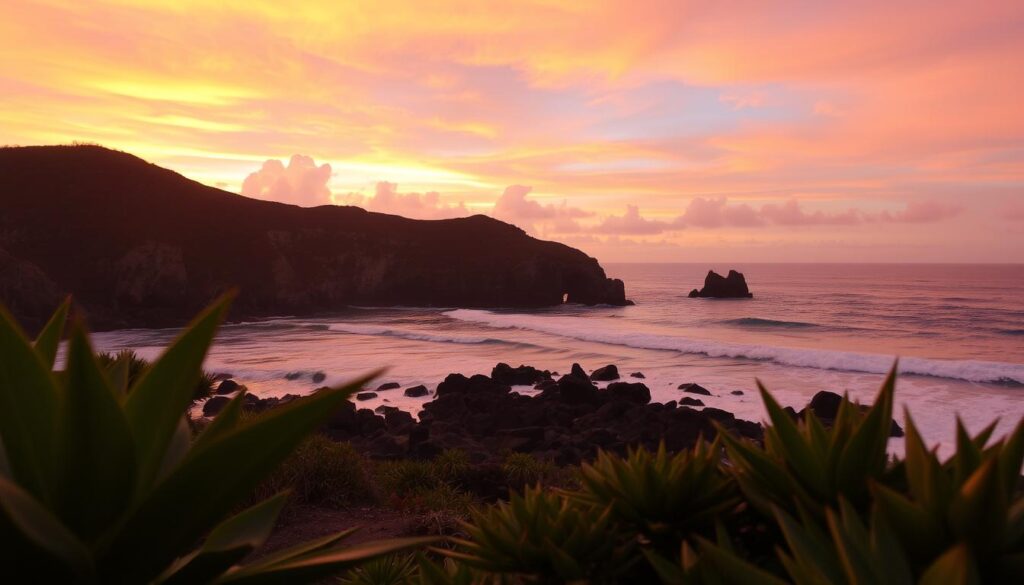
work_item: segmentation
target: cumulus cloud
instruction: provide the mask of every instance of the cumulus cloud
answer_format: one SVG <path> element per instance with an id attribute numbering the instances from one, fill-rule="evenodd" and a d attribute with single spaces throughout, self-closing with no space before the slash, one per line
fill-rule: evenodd
<path id="1" fill-rule="evenodd" d="M 344 198 L 344 202 L 363 207 L 369 211 L 392 214 L 417 219 L 445 219 L 470 215 L 469 211 L 461 201 L 454 205 L 442 203 L 439 193 L 433 191 L 424 193 L 413 192 L 399 193 L 397 184 L 383 181 L 376 184 L 374 195 L 366 198 L 360 194 L 351 194 Z"/>
<path id="2" fill-rule="evenodd" d="M 640 215 L 638 206 L 632 205 L 627 205 L 625 213 L 620 216 L 612 215 L 607 217 L 593 229 L 598 233 L 624 235 L 655 235 L 665 232 L 674 226 L 668 222 L 646 219 Z"/>
<path id="3" fill-rule="evenodd" d="M 678 224 L 698 227 L 711 228 L 726 226 L 742 226 L 746 227 L 762 225 L 764 220 L 753 207 L 747 204 L 728 204 L 727 198 L 723 197 L 713 199 L 699 197 L 692 200 L 685 211 L 677 220 Z"/>
<path id="4" fill-rule="evenodd" d="M 520 185 L 510 185 L 495 202 L 492 213 L 495 218 L 514 224 L 529 232 L 545 232 L 568 233 L 577 231 L 581 228 L 575 219 L 591 216 L 590 213 L 578 208 L 568 206 L 564 200 L 561 204 L 544 204 L 527 198 L 533 187 Z"/>
<path id="5" fill-rule="evenodd" d="M 945 220 L 959 215 L 963 210 L 962 206 L 945 204 L 933 201 L 913 201 L 908 203 L 905 209 L 894 213 L 884 212 L 878 215 L 879 221 L 887 221 L 909 223 L 927 223 Z"/>
<path id="6" fill-rule="evenodd" d="M 265 161 L 259 170 L 248 175 L 243 182 L 241 192 L 245 196 L 307 206 L 330 204 L 331 192 L 328 185 L 331 175 L 331 166 L 327 163 L 318 166 L 312 157 L 296 154 L 291 157 L 286 167 L 280 160 L 273 159 Z"/>
<path id="7" fill-rule="evenodd" d="M 697 197 L 691 201 L 684 212 L 670 221 L 649 219 L 642 216 L 637 206 L 628 204 L 624 215 L 607 215 L 600 223 L 583 230 L 599 234 L 632 235 L 655 235 L 690 228 L 713 229 L 727 227 L 751 228 L 770 225 L 791 227 L 802 226 L 845 226 L 877 222 L 908 223 L 928 223 L 942 221 L 956 216 L 962 211 L 962 207 L 931 201 L 916 201 L 908 203 L 903 210 L 869 213 L 854 209 L 833 212 L 805 210 L 799 200 L 792 199 L 782 203 L 765 204 L 757 208 L 747 204 L 729 204 L 727 198 L 707 198 Z"/>
<path id="8" fill-rule="evenodd" d="M 798 200 L 792 199 L 782 204 L 766 204 L 760 208 L 759 215 L 764 219 L 778 225 L 788 226 L 809 225 L 850 225 L 861 223 L 863 219 L 862 214 L 856 210 L 850 209 L 841 212 L 831 213 L 820 211 L 808 212 L 803 209 Z"/>

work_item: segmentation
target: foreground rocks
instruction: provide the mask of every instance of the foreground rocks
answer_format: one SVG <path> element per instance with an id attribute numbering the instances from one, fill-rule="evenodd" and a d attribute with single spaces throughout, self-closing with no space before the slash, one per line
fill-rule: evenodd
<path id="1" fill-rule="evenodd" d="M 676 402 L 652 403 L 649 387 L 639 382 L 613 382 L 603 389 L 596 386 L 578 364 L 569 373 L 555 380 L 550 373 L 523 366 L 516 368 L 498 363 L 491 376 L 451 374 L 437 386 L 435 399 L 425 404 L 417 422 L 400 416 L 392 407 L 379 408 L 384 417 L 350 403 L 332 418 L 325 431 L 335 439 L 351 441 L 358 449 L 374 457 L 397 458 L 402 457 L 429 458 L 447 449 L 462 449 L 476 462 L 499 461 L 510 452 L 527 452 L 566 466 L 594 457 L 598 449 L 623 453 L 631 446 L 642 445 L 654 449 L 662 440 L 671 451 L 691 447 L 700 436 L 713 437 L 716 423 L 740 436 L 761 440 L 761 425 L 738 419 L 727 411 L 711 408 L 699 410 L 679 406 Z M 532 383 L 542 391 L 533 396 L 512 392 L 512 386 Z"/>
<path id="2" fill-rule="evenodd" d="M 758 441 L 763 439 L 762 425 L 741 419 L 724 410 L 706 406 L 696 395 L 713 396 L 709 390 L 691 382 L 678 387 L 686 393 L 678 402 L 652 403 L 650 389 L 641 382 L 615 381 L 600 389 L 579 365 L 574 363 L 569 373 L 556 379 L 554 373 L 522 365 L 514 368 L 502 363 L 495 366 L 491 376 L 450 374 L 437 386 L 434 399 L 425 403 L 418 419 L 394 406 L 380 405 L 374 411 L 349 402 L 333 414 L 323 430 L 329 437 L 350 442 L 360 451 L 374 458 L 430 458 L 449 448 L 464 450 L 474 463 L 498 463 L 511 452 L 525 452 L 564 466 L 593 458 L 598 449 L 621 453 L 638 444 L 654 450 L 662 440 L 671 451 L 691 447 L 699 437 L 712 438 L 718 425 L 733 434 Z M 785 409 L 794 417 L 801 417 L 810 409 L 827 425 L 833 424 L 841 397 L 831 392 L 819 392 L 804 410 Z M 261 399 L 246 394 L 243 409 L 257 412 L 289 402 L 297 396 Z M 203 416 L 215 416 L 231 399 L 220 394 L 207 400 L 203 407 Z M 540 392 L 532 396 L 512 391 L 512 386 L 532 385 Z M 429 395 L 429 390 L 423 385 L 406 388 L 406 396 Z M 902 436 L 902 429 L 893 421 L 892 436 Z M 356 401 L 368 399 L 373 391 L 357 394 Z"/>
<path id="3" fill-rule="evenodd" d="M 753 294 L 749 290 L 743 274 L 731 269 L 727 276 L 723 277 L 712 270 L 707 274 L 703 289 L 694 289 L 687 295 L 691 298 L 752 298 Z"/>

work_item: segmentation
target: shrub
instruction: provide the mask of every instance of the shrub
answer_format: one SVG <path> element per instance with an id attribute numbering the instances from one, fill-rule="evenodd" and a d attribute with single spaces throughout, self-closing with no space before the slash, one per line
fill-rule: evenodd
<path id="1" fill-rule="evenodd" d="M 544 483 L 555 476 L 558 470 L 556 466 L 549 461 L 540 459 L 529 453 L 520 453 L 516 452 L 508 455 L 502 465 L 502 469 L 505 474 L 510 488 L 520 490 L 527 486 L 531 486 L 540 483 Z"/>
<path id="2" fill-rule="evenodd" d="M 183 413 L 191 401 L 203 359 L 229 304 L 224 298 L 203 312 L 123 394 L 119 385 L 129 377 L 103 371 L 82 325 L 74 324 L 69 335 L 66 370 L 58 377 L 52 371 L 69 304 L 62 305 L 32 344 L 4 310 L 0 310 L 0 484 L 0 580 L 11 582 L 28 578 L 40 582 L 91 583 L 180 582 L 184 583 L 294 581 L 308 582 L 423 542 L 413 538 L 345 547 L 340 544 L 346 532 L 240 564 L 268 536 L 285 499 L 282 493 L 225 519 L 230 510 L 243 498 L 367 379 L 300 399 L 250 424 L 237 424 L 243 396 L 236 397 L 194 441 Z"/>
<path id="3" fill-rule="evenodd" d="M 613 524 L 610 511 L 576 505 L 562 494 L 537 488 L 528 488 L 523 494 L 513 494 L 510 500 L 473 513 L 471 522 L 466 525 L 467 539 L 453 539 L 458 548 L 445 553 L 483 572 L 501 574 L 538 582 L 611 581 L 630 567 L 632 543 L 621 538 Z"/>
<path id="4" fill-rule="evenodd" d="M 107 352 L 97 353 L 97 362 L 105 371 L 110 379 L 113 386 L 127 392 L 150 366 L 149 361 L 137 355 L 135 351 L 128 349 L 123 349 L 114 354 Z M 193 395 L 194 400 L 208 397 L 212 394 L 216 380 L 214 375 L 201 370 Z"/>
<path id="5" fill-rule="evenodd" d="M 654 454 L 642 448 L 630 451 L 626 458 L 600 452 L 596 461 L 582 466 L 580 474 L 581 489 L 569 493 L 570 498 L 598 509 L 610 509 L 614 521 L 650 541 L 678 550 L 679 543 L 691 533 L 710 534 L 716 521 L 720 521 L 740 504 L 740 498 L 732 477 L 721 469 L 721 448 L 719 443 L 709 444 L 701 440 L 694 448 L 669 455 L 663 443 Z"/>
<path id="6" fill-rule="evenodd" d="M 403 585 L 410 582 L 417 570 L 416 559 L 414 555 L 392 555 L 372 560 L 348 572 L 339 582 L 344 585 Z"/>
<path id="7" fill-rule="evenodd" d="M 331 507 L 341 507 L 349 504 L 375 501 L 373 485 L 368 471 L 369 462 L 348 443 L 338 443 L 318 434 L 314 434 L 303 441 L 278 469 L 262 482 L 256 490 L 256 499 L 262 499 L 286 490 L 291 492 L 290 502 Z"/>
<path id="8" fill-rule="evenodd" d="M 401 498 L 413 493 L 433 488 L 439 485 L 441 481 L 437 474 L 435 466 L 430 462 L 404 459 L 379 462 L 376 468 L 376 475 L 381 489 L 386 496 Z"/>

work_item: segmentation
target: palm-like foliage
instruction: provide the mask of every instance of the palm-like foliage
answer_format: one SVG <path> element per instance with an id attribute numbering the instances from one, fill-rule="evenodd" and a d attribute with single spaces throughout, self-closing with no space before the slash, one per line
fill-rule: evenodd
<path id="1" fill-rule="evenodd" d="M 29 578 L 38 582 L 103 583 L 165 582 L 170 583 L 269 583 L 311 580 L 421 542 L 409 539 L 342 547 L 343 533 L 269 556 L 243 566 L 238 564 L 267 538 L 285 498 L 281 494 L 226 519 L 226 515 L 312 431 L 369 378 L 302 399 L 249 423 L 238 422 L 243 398 L 239 395 L 195 441 L 183 416 L 201 374 L 202 361 L 231 300 L 225 297 L 203 312 L 139 378 L 130 384 L 127 360 L 109 370 L 101 369 L 82 324 L 71 325 L 65 373 L 57 377 L 52 369 L 69 307 L 65 302 L 32 344 L 5 311 L 0 310 L 0 487 L 0 574 L 5 581 Z"/>
<path id="2" fill-rule="evenodd" d="M 610 509 L 614 520 L 626 529 L 635 531 L 651 542 L 677 549 L 680 541 L 692 533 L 706 532 L 741 502 L 733 478 L 722 470 L 720 441 L 710 444 L 702 440 L 692 449 L 669 455 L 663 443 L 655 454 L 642 448 L 631 450 L 626 458 L 601 452 L 593 463 L 583 465 L 580 474 L 581 489 L 568 495 L 577 501 L 600 509 Z"/>
<path id="3" fill-rule="evenodd" d="M 725 431 L 721 431 L 737 482 L 750 503 L 769 516 L 776 505 L 795 514 L 798 506 L 823 519 L 825 507 L 837 507 L 840 496 L 862 511 L 870 500 L 869 484 L 882 478 L 887 472 L 887 446 L 890 430 L 896 372 L 895 365 L 879 392 L 873 405 L 864 412 L 844 396 L 832 427 L 827 430 L 811 409 L 807 409 L 803 421 L 794 421 L 763 386 L 758 385 L 772 424 L 765 428 L 764 448 L 735 438 Z"/>
<path id="4" fill-rule="evenodd" d="M 501 503 L 487 509 L 474 511 L 472 521 L 466 524 L 467 539 L 452 539 L 458 548 L 445 554 L 474 568 L 490 573 L 506 573 L 530 582 L 551 583 L 580 581 L 613 582 L 616 576 L 628 569 L 632 542 L 624 541 L 615 529 L 610 510 L 578 505 L 561 494 L 537 488 L 526 488 L 523 494 L 513 494 L 508 503 Z"/>

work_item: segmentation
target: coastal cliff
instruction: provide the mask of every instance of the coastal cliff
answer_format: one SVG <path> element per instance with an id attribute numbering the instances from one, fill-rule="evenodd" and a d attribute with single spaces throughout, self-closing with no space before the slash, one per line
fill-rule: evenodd
<path id="1" fill-rule="evenodd" d="M 484 216 L 430 222 L 370 212 L 355 207 L 325 206 L 310 208 L 252 199 L 200 184 L 133 156 L 95 146 L 0 148 L 0 301 L 28 326 L 38 326 L 64 294 L 72 293 L 94 327 L 171 326 L 183 323 L 219 293 L 236 286 L 240 292 L 232 318 L 325 312 L 359 304 L 476 307 L 538 307 L 569 303 L 627 305 L 623 281 L 607 278 L 597 260 L 564 244 L 534 239 L 515 226 Z"/>

